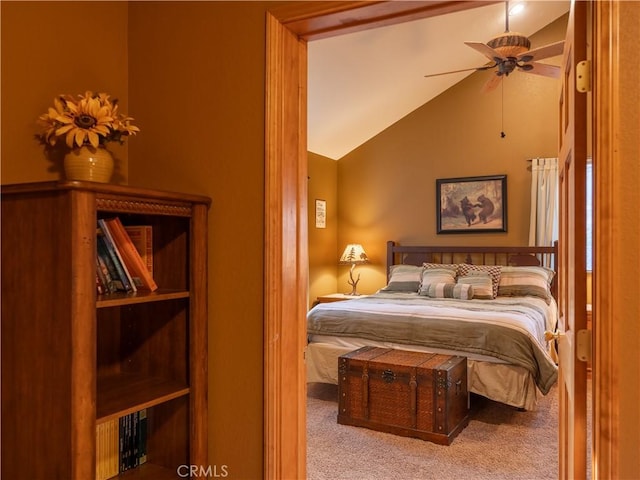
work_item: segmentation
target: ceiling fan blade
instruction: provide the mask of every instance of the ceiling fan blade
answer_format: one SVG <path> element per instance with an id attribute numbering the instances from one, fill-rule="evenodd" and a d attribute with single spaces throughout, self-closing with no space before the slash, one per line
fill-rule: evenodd
<path id="1" fill-rule="evenodd" d="M 563 54 L 564 44 L 563 40 L 534 49 L 528 51 L 519 56 L 518 59 L 520 61 L 528 62 L 540 60 L 546 58 L 557 56 Z"/>
<path id="2" fill-rule="evenodd" d="M 482 93 L 488 93 L 492 91 L 499 85 L 502 80 L 504 76 L 502 75 L 493 75 L 484 85 L 482 89 Z"/>
<path id="3" fill-rule="evenodd" d="M 492 61 L 495 62 L 503 58 L 497 51 L 485 44 L 480 42 L 463 42 L 468 46 L 474 49 L 480 53 L 484 55 Z"/>
<path id="4" fill-rule="evenodd" d="M 438 76 L 451 74 L 469 71 L 479 71 L 486 70 L 492 68 L 496 66 L 495 62 L 494 64 L 478 67 L 464 69 L 452 71 L 443 72 L 432 74 L 428 74 L 423 77 L 427 78 L 434 77 Z"/>
<path id="5" fill-rule="evenodd" d="M 554 78 L 559 78 L 560 76 L 561 68 L 558 66 L 545 64 L 541 63 L 533 62 L 526 65 L 533 67 L 529 69 L 522 70 L 533 74 Z"/>

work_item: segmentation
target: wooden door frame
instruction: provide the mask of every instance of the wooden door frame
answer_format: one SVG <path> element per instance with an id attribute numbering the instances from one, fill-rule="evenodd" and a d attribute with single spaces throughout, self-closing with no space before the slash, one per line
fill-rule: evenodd
<path id="1" fill-rule="evenodd" d="M 622 299 L 617 281 L 628 267 L 628 263 L 637 245 L 619 240 L 625 230 L 626 217 L 614 214 L 621 207 L 620 198 L 608 193 L 613 182 L 623 174 L 625 165 L 630 162 L 628 146 L 620 138 L 619 132 L 626 128 L 621 110 L 630 111 L 621 104 L 627 93 L 633 99 L 633 88 L 637 89 L 636 80 L 624 76 L 622 59 L 630 52 L 631 37 L 624 38 L 625 32 L 621 31 L 622 6 L 619 1 L 602 0 L 594 2 L 593 35 L 593 126 L 594 188 L 593 192 L 594 204 L 593 349 L 593 445 L 592 466 L 593 478 L 619 478 L 623 469 L 619 449 L 622 445 L 619 432 L 625 418 L 620 415 L 619 406 L 625 379 L 620 378 L 622 361 L 616 352 L 623 322 L 628 319 Z"/>
<path id="2" fill-rule="evenodd" d="M 443 1 L 421 2 L 292 2 L 273 9 L 267 13 L 266 69 L 265 197 L 264 424 L 264 477 L 268 479 L 293 478 L 306 478 L 306 387 L 304 366 L 305 330 L 304 320 L 307 307 L 308 256 L 307 249 L 307 187 L 306 110 L 307 98 L 306 81 L 307 41 L 477 7 L 488 2 Z M 597 474 L 603 478 L 614 478 L 617 467 L 608 435 L 618 420 L 612 404 L 619 387 L 613 379 L 606 377 L 605 383 L 598 380 L 601 373 L 614 371 L 617 362 L 610 347 L 598 341 L 598 336 L 612 328 L 598 306 L 598 283 L 613 280 L 613 272 L 597 274 L 594 303 L 596 362 L 594 366 L 594 418 L 600 418 L 598 436 L 594 444 L 610 461 L 599 461 Z M 602 60 L 599 89 L 614 82 L 617 65 L 604 65 L 605 60 L 613 56 L 608 39 L 614 35 L 607 22 L 616 16 L 614 2 L 604 0 L 595 19 L 595 57 Z M 612 139 L 616 125 L 608 111 L 596 117 L 595 129 Z M 602 97 L 594 92 L 594 105 L 604 108 L 607 92 Z M 611 147 L 597 153 L 615 160 L 615 153 Z M 609 240 L 614 232 L 597 229 L 598 234 Z"/>

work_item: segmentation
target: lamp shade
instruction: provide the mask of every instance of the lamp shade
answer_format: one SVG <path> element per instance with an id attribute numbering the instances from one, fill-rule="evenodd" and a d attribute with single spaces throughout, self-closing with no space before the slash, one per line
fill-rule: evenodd
<path id="1" fill-rule="evenodd" d="M 348 244 L 339 260 L 339 264 L 344 265 L 349 265 L 364 264 L 369 262 L 368 258 L 361 244 Z"/>

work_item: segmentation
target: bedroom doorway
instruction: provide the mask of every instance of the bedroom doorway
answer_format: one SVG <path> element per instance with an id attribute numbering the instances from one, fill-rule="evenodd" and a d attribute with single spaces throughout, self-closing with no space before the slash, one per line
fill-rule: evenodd
<path id="1" fill-rule="evenodd" d="M 363 35 L 352 35 L 345 36 L 357 46 L 354 52 L 352 52 L 344 43 L 336 43 L 336 40 L 340 41 L 340 37 L 331 37 L 325 41 L 325 39 L 311 40 L 308 45 L 308 60 L 309 82 L 308 103 L 310 111 L 309 114 L 310 121 L 308 127 L 308 133 L 311 138 L 309 140 L 309 147 L 316 146 L 320 149 L 313 152 L 323 154 L 322 146 L 314 144 L 313 137 L 313 126 L 318 124 L 313 123 L 313 111 L 311 110 L 314 106 L 314 102 L 318 105 L 318 98 L 324 98 L 324 92 L 331 93 L 331 95 L 341 99 L 342 95 L 338 92 L 334 92 L 332 88 L 327 88 L 325 83 L 322 88 L 314 89 L 314 80 L 318 86 L 324 84 L 314 79 L 316 73 L 320 71 L 318 65 L 328 66 L 323 61 L 324 57 L 331 57 L 325 49 L 323 52 L 323 44 L 328 45 L 332 45 L 336 56 L 341 59 L 344 64 L 359 64 L 359 58 L 369 58 L 368 52 L 357 51 L 358 45 L 366 43 L 364 39 L 368 39 L 370 44 L 374 45 L 381 50 L 389 50 L 394 51 L 398 50 L 397 46 L 391 47 L 389 45 L 392 41 L 393 36 L 384 33 L 387 29 L 392 32 L 397 29 L 392 28 L 386 29 L 383 27 L 382 29 L 374 29 L 373 32 L 380 30 L 381 33 L 376 33 L 377 37 L 366 37 L 372 32 L 368 31 Z M 324 245 L 329 244 L 335 237 L 328 238 L 330 233 L 327 229 L 315 230 L 313 224 L 309 224 L 309 244 L 310 266 L 310 288 L 309 292 L 310 298 L 310 303 L 317 298 L 318 290 L 324 286 L 325 290 L 327 285 L 320 286 L 316 285 L 322 281 L 326 281 L 327 276 L 326 271 L 330 266 L 331 259 L 326 256 L 326 250 L 323 255 L 323 251 L 319 246 L 319 242 L 324 242 Z M 318 385 L 308 384 L 307 388 L 309 389 L 310 402 L 308 408 L 310 411 L 308 416 L 310 423 L 308 427 L 308 435 L 307 439 L 308 447 L 308 470 L 309 478 L 317 478 L 312 475 L 317 472 L 315 469 L 318 464 L 318 459 L 319 455 L 316 452 L 317 448 L 313 446 L 320 444 L 317 441 L 313 442 L 313 438 L 316 434 L 316 430 L 312 427 L 315 416 L 312 409 L 312 405 L 318 405 L 322 403 L 315 401 L 314 395 L 321 391 L 322 397 L 326 400 L 326 390 L 317 389 Z M 527 165 L 524 161 L 518 162 L 511 161 L 515 158 L 519 157 L 517 149 L 514 150 L 510 143 L 506 144 L 502 141 L 503 149 L 511 151 L 511 156 L 508 160 L 500 156 L 503 152 L 496 152 L 495 157 L 500 157 L 502 164 L 497 165 L 500 169 L 505 168 L 509 171 L 501 173 L 509 173 L 510 183 L 515 181 L 519 184 L 525 185 L 525 181 L 530 182 L 531 173 L 527 171 Z M 480 98 L 480 86 L 472 83 L 465 79 L 457 84 L 453 89 L 457 94 L 461 96 L 460 90 L 464 88 L 466 94 L 464 105 L 469 106 L 469 110 L 482 111 L 487 124 L 492 124 L 492 118 L 488 112 L 487 105 L 481 101 L 476 102 L 476 96 Z M 560 21 L 556 22 L 556 26 L 547 29 L 542 34 L 536 33 L 531 39 L 535 46 L 542 43 L 560 40 L 564 39 L 566 23 L 566 16 L 560 17 Z M 308 198 L 310 203 L 309 207 L 313 212 L 313 206 L 314 198 L 325 198 L 314 195 L 314 189 L 316 194 L 321 190 L 316 186 L 318 178 L 322 178 L 321 172 L 326 174 L 326 170 L 321 170 L 318 166 L 318 159 L 313 158 L 313 154 L 309 154 L 309 182 L 308 182 L 310 194 Z M 521 119 L 521 123 L 525 124 L 536 125 L 535 119 L 541 117 L 536 109 L 537 105 L 532 105 L 527 98 L 516 98 L 507 96 L 506 105 L 518 102 L 520 112 L 527 111 L 529 114 Z M 539 82 L 548 90 L 544 92 L 544 102 L 548 107 L 542 110 L 545 115 L 555 114 L 556 94 L 557 82 L 542 80 Z M 544 137 L 549 139 L 544 146 L 544 141 L 541 142 L 539 136 L 536 137 L 537 141 L 537 149 L 535 151 L 548 153 L 548 156 L 553 156 L 554 149 L 556 146 L 555 133 L 556 135 L 556 127 L 549 126 Z M 308 380 L 312 382 L 319 381 L 323 381 L 323 377 L 312 367 L 317 364 L 318 360 L 316 360 L 320 355 L 321 350 L 314 348 L 314 344 L 309 344 L 307 352 L 307 361 L 311 367 L 309 371 L 310 373 Z M 392 142 L 389 138 L 393 136 L 393 133 L 383 133 L 379 136 L 383 137 L 387 136 L 387 140 L 373 140 L 363 147 L 363 150 L 367 151 L 370 156 L 374 156 L 374 150 L 379 149 L 385 152 L 391 151 L 389 146 Z M 424 120 L 427 115 L 440 118 L 442 123 L 446 122 L 448 118 L 447 115 L 440 111 L 435 111 L 434 107 L 423 106 L 418 109 L 427 111 L 428 114 L 417 115 L 413 114 L 422 120 L 424 126 Z M 519 78 L 513 79 L 513 75 L 507 85 L 506 89 L 510 95 L 512 91 L 520 91 L 523 93 L 521 89 L 528 86 L 532 88 L 533 93 L 542 96 L 539 90 L 526 84 L 518 84 Z M 470 134 L 475 138 L 484 138 L 488 144 L 490 144 L 491 134 L 490 127 L 486 126 L 483 131 L 479 128 Z M 357 162 L 360 168 L 367 164 L 361 160 L 363 155 L 356 152 L 354 154 L 350 154 L 344 157 L 344 161 L 348 161 L 352 165 Z M 348 212 L 340 212 L 341 225 L 347 225 L 355 220 L 359 220 L 358 215 L 352 213 L 350 217 Z M 406 168 L 407 163 L 402 163 L 399 157 L 404 157 L 411 151 L 410 147 L 403 150 L 395 152 L 398 156 L 398 163 L 394 162 L 394 168 Z M 343 158 L 338 161 L 320 159 L 322 163 L 322 168 L 327 169 L 335 169 L 338 164 L 342 167 Z M 451 105 L 454 101 L 450 99 L 451 93 L 443 92 L 435 103 L 439 102 L 442 110 L 447 108 L 441 106 L 444 104 Z M 418 123 L 415 119 L 414 124 L 410 124 L 405 118 L 397 122 L 402 125 L 402 131 L 407 130 L 414 131 L 420 128 L 415 125 Z M 443 23 L 440 16 L 432 20 L 432 23 L 422 22 L 411 22 L 422 25 L 428 29 L 437 29 L 433 24 Z M 358 211 L 357 207 L 353 204 L 353 197 L 349 203 L 349 198 L 341 194 L 340 199 L 341 204 L 351 206 L 350 210 Z M 453 240 L 454 242 L 459 239 L 463 239 L 464 235 L 460 235 L 456 238 L 440 236 L 440 238 L 433 238 L 433 241 L 447 243 Z M 338 244 L 347 239 L 349 234 L 353 234 L 353 230 L 349 232 L 349 227 L 339 232 L 338 239 Z M 552 458 L 549 462 L 545 462 L 548 466 L 546 471 L 552 471 L 557 468 L 557 460 L 552 453 Z M 354 166 L 349 167 L 345 166 L 345 169 L 340 170 L 339 178 L 341 179 L 349 177 L 349 169 L 353 174 Z M 358 189 L 361 202 L 366 205 L 369 203 L 365 188 Z M 345 73 L 337 69 L 331 68 L 327 70 L 339 78 L 345 77 Z M 407 135 L 404 139 L 406 144 L 417 143 L 423 147 L 425 143 L 430 145 L 432 141 L 421 144 Z M 520 138 L 517 131 L 508 124 L 508 132 L 510 137 L 516 135 Z M 509 231 L 517 233 L 511 233 L 510 238 L 518 234 L 519 228 L 513 221 L 514 225 Z M 343 278 L 338 280 L 338 289 L 328 291 L 341 291 L 339 288 L 347 285 Z M 495 95 L 490 96 L 486 95 L 482 95 L 482 100 L 489 98 L 493 98 L 494 105 L 497 98 Z M 389 221 L 380 213 L 378 219 L 383 220 L 379 223 L 383 224 Z M 512 402 L 515 402 L 516 394 L 511 391 L 509 395 Z M 459 151 L 457 156 L 456 153 L 450 153 L 450 158 L 454 159 L 460 156 Z M 439 158 L 439 154 L 434 151 L 428 156 Z M 394 127 L 390 127 L 389 130 L 395 129 L 395 135 L 398 136 L 398 125 Z M 513 201 L 512 205 L 516 206 L 512 214 L 521 210 Z M 527 189 L 526 194 L 527 205 L 526 207 L 528 212 L 529 192 Z M 366 177 L 370 180 L 377 175 L 369 173 Z M 379 171 L 381 168 L 380 164 L 374 161 L 375 167 Z M 371 466 L 376 465 L 376 458 L 371 458 Z M 516 177 L 510 169 L 518 170 L 518 177 Z M 481 13 L 473 11 L 467 15 L 473 16 Z M 325 450 L 332 452 L 329 442 Z M 406 235 L 409 227 L 399 233 Z M 431 69 L 439 70 L 435 64 L 430 66 Z M 504 7 L 500 5 L 492 7 L 498 10 Z M 422 223 L 431 226 L 431 222 L 425 222 L 423 218 Z M 477 419 L 478 412 L 474 411 L 474 416 L 472 417 Z M 327 462 L 326 465 L 335 465 L 335 462 Z M 325 362 L 318 362 L 322 365 L 321 369 L 325 367 Z M 384 39 L 384 43 L 375 40 L 380 38 Z M 477 384 L 485 385 L 488 382 L 477 382 Z M 555 414 L 552 418 L 557 419 L 557 413 L 554 409 Z M 389 178 L 394 178 L 397 182 L 397 177 L 390 175 Z M 387 198 L 394 198 L 391 192 Z M 480 405 L 480 402 L 474 401 L 474 405 Z M 391 63 L 387 61 L 387 65 L 395 65 L 395 63 Z M 343 118 L 338 123 L 346 123 Z M 477 123 L 477 118 L 475 122 L 469 121 L 468 124 Z M 527 240 L 526 231 L 525 233 L 524 244 Z M 331 458 L 331 454 L 325 454 L 327 458 Z M 406 461 L 409 462 L 410 455 L 407 455 Z M 345 273 L 346 269 L 343 271 L 339 269 L 339 273 Z M 330 363 L 327 359 L 327 363 L 335 365 L 335 361 Z M 428 123 L 426 130 L 432 127 Z M 379 253 L 376 256 L 379 260 L 381 256 Z M 527 439 L 523 439 L 523 444 L 526 444 Z M 491 150 L 491 147 L 484 145 L 487 149 Z M 331 215 L 337 216 L 335 210 Z M 329 155 L 330 158 L 338 158 L 335 156 Z M 356 469 L 356 462 L 354 462 L 353 468 Z M 479 36 L 472 35 L 473 38 L 479 38 Z M 554 394 L 550 396 L 554 398 L 558 395 Z M 467 431 L 466 434 L 471 435 L 471 431 Z M 367 453 L 363 453 L 363 457 L 367 457 Z M 366 272 L 367 279 L 371 276 Z M 506 166 L 502 165 L 508 162 L 510 164 Z M 475 165 L 473 168 L 483 168 Z M 428 194 L 425 198 L 429 199 L 431 198 Z M 402 223 L 399 219 L 396 225 Z M 547 453 L 542 455 L 547 459 Z M 318 267 L 319 264 L 323 264 L 322 268 Z M 499 107 L 494 110 L 499 112 Z M 468 238 L 463 240 L 468 243 Z M 447 17 L 455 17 L 452 14 Z M 430 177 L 436 177 L 433 173 Z M 344 189 L 343 184 L 339 188 Z M 407 194 L 407 202 L 410 197 Z M 373 293 L 370 289 L 367 293 Z M 535 438 L 535 435 L 531 435 L 531 438 Z M 511 240 L 512 243 L 518 240 Z M 329 293 L 326 290 L 322 293 Z M 324 131 L 320 127 L 319 131 Z M 401 183 L 406 185 L 406 181 Z M 369 190 L 368 195 L 372 195 Z M 431 244 L 431 239 L 427 244 Z M 533 120 L 526 121 L 528 118 Z M 485 164 L 484 169 L 488 168 Z M 336 235 L 335 230 L 332 234 Z M 370 230 L 376 230 L 375 227 Z M 316 49 L 320 50 L 320 54 Z M 526 191 L 523 187 L 522 191 Z M 526 226 L 528 229 L 528 221 Z M 341 348 L 345 348 L 342 344 Z M 371 472 L 376 471 L 375 468 Z M 480 9 L 485 11 L 485 8 Z M 450 43 L 453 40 L 449 39 Z M 497 137 L 498 132 L 495 132 Z M 414 172 L 413 175 L 418 175 Z M 314 219 L 310 218 L 311 222 Z M 383 254 L 381 259 L 384 259 Z M 317 256 L 321 257 L 318 260 Z M 318 270 L 322 271 L 319 274 Z M 355 349 L 355 346 L 350 349 Z M 334 165 L 327 165 L 333 163 Z M 334 204 L 336 202 L 329 202 Z M 334 372 L 330 374 L 333 376 Z M 369 78 L 371 75 L 367 75 Z M 362 216 L 366 217 L 366 214 Z M 336 223 L 334 219 L 333 223 Z M 432 234 L 435 236 L 435 232 Z M 355 476 L 359 476 L 357 473 Z M 435 244 L 440 245 L 440 243 Z M 318 430 L 323 431 L 323 429 Z M 341 107 L 345 108 L 346 106 Z M 504 91 L 503 96 L 504 99 Z"/>
<path id="2" fill-rule="evenodd" d="M 306 41 L 320 31 L 348 32 L 368 25 L 395 23 L 427 14 L 419 8 L 444 9 L 457 2 L 394 2 L 354 7 L 352 3 L 333 3 L 329 6 L 313 2 L 302 5 L 297 2 L 273 10 L 268 16 L 267 39 L 267 82 L 266 163 L 267 167 L 266 264 L 265 284 L 268 290 L 265 311 L 265 478 L 305 478 L 305 390 L 302 351 L 304 344 L 300 315 L 306 312 L 306 223 L 307 203 L 304 186 L 306 181 L 305 117 L 306 97 Z M 620 469 L 618 453 L 625 448 L 610 436 L 623 427 L 620 419 L 611 413 L 637 390 L 622 391 L 609 372 L 619 371 L 623 366 L 608 341 L 599 341 L 599 330 L 609 337 L 614 317 L 633 316 L 637 304 L 612 303 L 611 298 L 621 299 L 613 285 L 628 263 L 627 256 L 634 259 L 633 245 L 620 245 L 618 230 L 635 237 L 630 226 L 615 218 L 607 218 L 605 211 L 613 211 L 622 198 L 633 198 L 634 192 L 624 191 L 618 197 L 608 198 L 596 206 L 595 216 L 602 215 L 608 222 L 595 233 L 600 242 L 596 249 L 596 258 L 607 259 L 609 268 L 596 273 L 597 287 L 593 295 L 602 307 L 596 307 L 594 318 L 600 313 L 594 337 L 599 354 L 594 374 L 594 416 L 599 422 L 594 449 L 601 453 L 601 458 L 594 454 L 599 473 L 609 478 Z M 607 21 L 616 26 L 625 23 L 625 7 L 633 15 L 633 7 L 610 2 L 596 2 L 599 19 L 593 23 L 596 27 L 594 47 L 602 60 L 598 67 L 601 93 L 594 102 L 600 114 L 595 127 L 600 133 L 595 148 L 607 176 L 596 180 L 596 190 L 607 191 L 607 182 L 613 175 L 619 178 L 621 170 L 637 172 L 637 165 L 631 160 L 636 144 L 633 139 L 617 141 L 616 134 L 622 120 L 607 107 L 619 89 L 638 92 L 637 82 L 621 75 L 619 54 L 609 47 L 609 41 L 621 42 L 631 54 L 629 44 L 624 43 L 615 29 L 609 30 Z M 627 117 L 637 111 L 637 107 L 629 104 L 622 107 Z M 628 22 L 625 26 L 635 32 L 638 27 Z M 289 293 L 296 287 L 298 294 L 294 299 Z"/>

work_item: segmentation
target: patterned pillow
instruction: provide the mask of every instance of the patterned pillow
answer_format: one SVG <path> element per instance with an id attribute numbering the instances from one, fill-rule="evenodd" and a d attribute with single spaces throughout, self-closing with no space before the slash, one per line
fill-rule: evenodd
<path id="1" fill-rule="evenodd" d="M 452 298 L 466 300 L 472 299 L 474 295 L 473 285 L 469 284 L 443 283 L 432 283 L 430 284 L 422 285 L 419 294 L 434 298 Z"/>
<path id="2" fill-rule="evenodd" d="M 449 264 L 427 263 L 423 263 L 423 267 L 426 269 L 443 269 L 453 270 L 455 275 L 459 274 L 458 273 L 459 265 L 457 264 Z"/>
<path id="3" fill-rule="evenodd" d="M 498 266 L 479 265 L 463 264 L 459 265 L 459 275 L 464 277 L 468 276 L 474 272 L 484 272 L 489 274 L 491 278 L 492 282 L 492 298 L 496 297 L 498 293 L 498 288 L 500 280 L 502 266 Z"/>
<path id="4" fill-rule="evenodd" d="M 388 285 L 380 290 L 384 291 L 417 292 L 421 283 L 423 267 L 421 266 L 407 265 L 394 265 L 390 267 L 390 275 Z"/>
<path id="5" fill-rule="evenodd" d="M 498 290 L 498 296 L 534 296 L 544 299 L 547 303 L 551 302 L 552 295 L 550 290 L 550 286 L 555 273 L 553 270 L 540 266 L 532 266 L 508 267 L 502 267 Z"/>
<path id="6" fill-rule="evenodd" d="M 493 295 L 492 278 L 487 272 L 473 272 L 473 274 L 469 276 L 464 276 L 458 277 L 457 284 L 473 285 L 473 298 L 478 299 L 494 299 Z"/>

